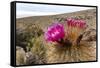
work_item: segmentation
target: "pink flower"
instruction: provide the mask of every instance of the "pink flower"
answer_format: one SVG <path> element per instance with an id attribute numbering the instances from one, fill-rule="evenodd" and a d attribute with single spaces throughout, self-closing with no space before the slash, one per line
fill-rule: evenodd
<path id="1" fill-rule="evenodd" d="M 83 20 L 78 19 L 68 18 L 67 21 L 67 25 L 72 27 L 85 28 L 86 26 L 86 22 Z"/>
<path id="2" fill-rule="evenodd" d="M 45 38 L 48 42 L 49 41 L 55 42 L 56 40 L 56 42 L 62 39 L 65 35 L 64 28 L 62 24 L 58 23 L 54 23 L 53 25 L 49 26 L 46 32 L 45 33 Z"/>

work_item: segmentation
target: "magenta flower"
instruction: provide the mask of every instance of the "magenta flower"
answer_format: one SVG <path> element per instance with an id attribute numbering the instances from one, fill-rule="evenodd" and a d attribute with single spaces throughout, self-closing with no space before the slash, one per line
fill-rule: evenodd
<path id="1" fill-rule="evenodd" d="M 63 39 L 63 38 L 65 35 L 64 28 L 62 24 L 58 23 L 54 23 L 54 24 L 48 27 L 47 32 L 45 32 L 45 38 L 48 42 L 49 41 L 55 42 L 56 40 L 56 42 L 62 39 Z"/>
<path id="2" fill-rule="evenodd" d="M 70 26 L 74 27 L 85 28 L 86 26 L 86 22 L 83 20 L 76 19 L 70 18 L 68 18 L 67 21 L 67 25 Z"/>

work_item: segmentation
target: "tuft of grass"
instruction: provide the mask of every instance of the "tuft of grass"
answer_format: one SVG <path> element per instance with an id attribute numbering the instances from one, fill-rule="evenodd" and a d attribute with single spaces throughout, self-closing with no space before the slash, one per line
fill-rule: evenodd
<path id="1" fill-rule="evenodd" d="M 45 59 L 46 54 L 45 51 L 46 53 L 45 45 L 43 41 L 43 37 L 41 36 L 39 37 L 34 39 L 34 41 L 33 45 L 35 45 L 31 48 L 31 52 L 35 55 L 36 55 L 38 59 L 37 60 L 39 64 L 44 63 L 46 63 L 46 57 Z"/>

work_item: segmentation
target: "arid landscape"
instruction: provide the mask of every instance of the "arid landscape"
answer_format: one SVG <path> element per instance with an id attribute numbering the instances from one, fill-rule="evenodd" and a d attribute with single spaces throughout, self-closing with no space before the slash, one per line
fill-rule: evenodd
<path id="1" fill-rule="evenodd" d="M 70 13 L 66 13 L 57 15 L 43 16 L 36 16 L 20 18 L 17 18 L 16 23 L 16 65 L 24 65 L 37 64 L 41 64 L 58 63 L 73 62 L 90 61 L 96 61 L 96 35 L 97 37 L 96 30 L 96 8 L 92 9 L 86 10 Z M 66 18 L 72 18 L 84 20 L 86 21 L 87 27 L 84 31 L 81 31 L 79 35 L 75 38 L 78 39 L 79 39 L 77 43 L 78 44 L 73 44 L 77 42 L 75 42 L 71 41 L 69 45 L 63 46 L 59 46 L 55 43 L 54 42 L 50 42 L 50 43 L 45 40 L 44 35 L 45 32 L 50 25 L 57 21 L 64 25 L 65 29 L 66 27 L 64 21 L 65 23 Z M 78 32 L 77 33 L 79 32 L 78 30 L 74 33 Z M 70 41 L 70 37 L 69 36 L 69 41 Z M 82 36 L 81 38 L 79 37 Z"/>

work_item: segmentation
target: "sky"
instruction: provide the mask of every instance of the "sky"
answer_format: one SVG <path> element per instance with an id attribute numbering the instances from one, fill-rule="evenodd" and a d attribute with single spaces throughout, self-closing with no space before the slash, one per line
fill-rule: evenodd
<path id="1" fill-rule="evenodd" d="M 65 13 L 69 13 L 83 10 L 92 9 L 94 8 L 90 7 L 82 7 L 78 6 L 80 7 L 76 6 L 69 6 L 55 5 L 50 5 L 42 4 L 38 4 L 24 3 L 17 3 L 16 6 L 16 15 L 17 17 L 15 18 L 19 18 L 33 16 L 40 16 L 49 15 L 53 15 Z"/>

